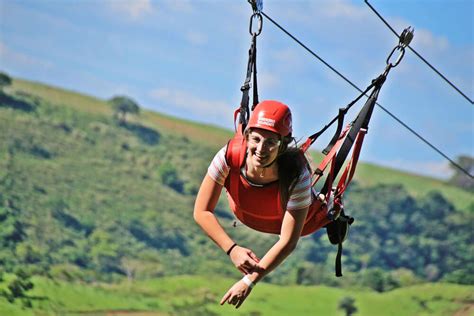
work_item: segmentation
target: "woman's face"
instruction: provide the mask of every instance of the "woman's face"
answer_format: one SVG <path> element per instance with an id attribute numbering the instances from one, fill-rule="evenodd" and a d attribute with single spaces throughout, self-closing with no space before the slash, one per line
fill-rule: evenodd
<path id="1" fill-rule="evenodd" d="M 261 129 L 252 129 L 249 133 L 247 137 L 247 141 L 248 153 L 250 159 L 255 167 L 265 167 L 272 163 L 276 159 L 281 142 L 279 135 L 273 132 Z"/>

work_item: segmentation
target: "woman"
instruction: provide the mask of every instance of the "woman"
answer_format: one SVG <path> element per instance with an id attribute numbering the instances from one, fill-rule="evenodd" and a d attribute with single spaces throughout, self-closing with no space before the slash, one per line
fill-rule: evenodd
<path id="1" fill-rule="evenodd" d="M 274 269 L 294 250 L 301 235 L 312 199 L 311 188 L 311 178 L 308 164 L 303 154 L 297 148 L 288 146 L 293 140 L 291 110 L 285 105 L 277 101 L 263 101 L 256 106 L 250 118 L 241 142 L 232 142 L 220 150 L 214 158 L 202 183 L 195 202 L 194 219 L 216 244 L 229 255 L 235 265 L 245 276 L 233 285 L 222 298 L 221 305 L 227 302 L 239 307 L 250 293 L 253 286 L 267 274 Z M 221 192 L 225 185 L 231 208 L 239 219 L 245 224 L 259 231 L 279 234 L 280 238 L 260 260 L 251 250 L 236 244 L 222 228 L 213 212 Z"/>

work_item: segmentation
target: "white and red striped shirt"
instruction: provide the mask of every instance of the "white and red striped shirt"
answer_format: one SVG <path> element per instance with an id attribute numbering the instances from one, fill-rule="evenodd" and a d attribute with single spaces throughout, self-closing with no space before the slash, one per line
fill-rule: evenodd
<path id="1" fill-rule="evenodd" d="M 294 188 L 289 198 L 287 206 L 287 210 L 296 210 L 305 208 L 311 205 L 311 189 L 312 191 L 311 183 L 311 179 L 309 171 L 305 167 L 303 172 L 298 179 L 297 183 Z M 226 151 L 227 146 L 224 146 L 215 156 L 210 165 L 208 169 L 208 175 L 217 183 L 223 186 L 228 175 L 231 167 L 227 165 L 225 157 Z"/>

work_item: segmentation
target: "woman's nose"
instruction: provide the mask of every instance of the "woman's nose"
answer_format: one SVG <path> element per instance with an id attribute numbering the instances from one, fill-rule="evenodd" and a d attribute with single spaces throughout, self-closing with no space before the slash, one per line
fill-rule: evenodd
<path id="1" fill-rule="evenodd" d="M 260 152 L 264 151 L 266 147 L 264 142 L 260 142 L 257 146 L 258 151 Z"/>

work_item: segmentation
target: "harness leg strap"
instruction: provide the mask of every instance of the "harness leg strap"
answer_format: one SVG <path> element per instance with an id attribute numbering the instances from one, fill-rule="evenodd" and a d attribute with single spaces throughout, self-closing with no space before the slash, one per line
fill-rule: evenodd
<path id="1" fill-rule="evenodd" d="M 336 277 L 341 277 L 342 275 L 342 265 L 341 260 L 343 247 L 342 249 L 342 237 L 343 237 L 341 233 L 341 226 L 339 223 L 337 224 L 338 238 L 339 238 L 338 249 L 335 262 L 335 267 Z"/>

